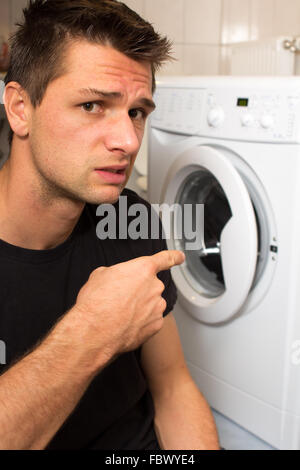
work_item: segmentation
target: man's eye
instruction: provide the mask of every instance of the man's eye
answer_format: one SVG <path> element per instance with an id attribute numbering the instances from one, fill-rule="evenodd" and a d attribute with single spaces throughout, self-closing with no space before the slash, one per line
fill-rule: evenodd
<path id="1" fill-rule="evenodd" d="M 143 109 L 133 109 L 129 111 L 129 116 L 133 119 L 138 120 L 142 120 L 146 118 L 147 114 L 145 110 Z"/>
<path id="2" fill-rule="evenodd" d="M 93 102 L 89 102 L 81 105 L 85 111 L 86 111 L 91 114 L 94 112 L 92 111 L 97 112 L 102 111 L 103 107 L 101 103 Z"/>

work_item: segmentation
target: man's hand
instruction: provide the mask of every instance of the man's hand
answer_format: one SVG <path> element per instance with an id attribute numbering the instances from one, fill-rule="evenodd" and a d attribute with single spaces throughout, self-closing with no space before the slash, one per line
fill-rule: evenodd
<path id="1" fill-rule="evenodd" d="M 103 365 L 103 355 L 109 359 L 120 353 L 135 349 L 160 330 L 163 324 L 163 313 L 166 307 L 166 302 L 161 296 L 165 285 L 157 278 L 157 274 L 183 262 L 185 258 L 182 252 L 174 250 L 160 252 L 152 256 L 138 258 L 106 268 L 101 267 L 92 272 L 87 283 L 83 286 L 78 295 L 76 304 L 66 317 L 75 316 L 77 325 L 80 329 L 82 339 L 97 356 L 97 349 L 101 358 L 99 365 Z"/>
<path id="2" fill-rule="evenodd" d="M 136 348 L 159 330 L 163 325 L 162 316 L 166 305 L 161 296 L 164 286 L 157 278 L 156 274 L 184 261 L 184 254 L 178 251 L 164 251 L 152 256 L 139 258 L 107 268 L 98 268 L 90 276 L 88 281 L 79 292 L 75 306 L 62 317 L 42 342 L 31 352 L 0 376 L 0 449 L 40 449 L 45 447 L 72 411 L 97 373 L 106 366 L 117 355 Z"/>

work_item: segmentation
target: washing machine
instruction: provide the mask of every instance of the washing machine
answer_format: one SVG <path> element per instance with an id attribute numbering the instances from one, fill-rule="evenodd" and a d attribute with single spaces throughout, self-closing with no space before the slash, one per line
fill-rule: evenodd
<path id="1" fill-rule="evenodd" d="M 185 250 L 186 259 L 183 265 L 171 269 L 178 291 L 178 301 L 174 311 L 188 368 L 210 406 L 277 449 L 300 449 L 300 172 L 300 78 L 294 77 L 166 77 L 158 81 L 155 99 L 157 107 L 150 121 L 149 136 L 148 192 L 150 202 L 161 210 L 164 204 L 171 209 L 169 228 L 165 235 L 169 249 Z M 191 208 L 193 230 L 185 231 L 185 219 L 183 214 L 187 207 Z M 204 208 L 203 218 L 197 219 L 197 207 Z M 191 233 L 195 238 L 195 243 L 191 243 Z"/>

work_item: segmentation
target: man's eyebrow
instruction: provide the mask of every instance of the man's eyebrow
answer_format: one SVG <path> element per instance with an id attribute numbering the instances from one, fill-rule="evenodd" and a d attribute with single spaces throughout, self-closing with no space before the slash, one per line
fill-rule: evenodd
<path id="1" fill-rule="evenodd" d="M 101 98 L 118 99 L 122 97 L 122 94 L 118 92 L 111 92 L 103 91 L 93 88 L 82 88 L 77 91 L 82 95 L 94 95 Z"/>
<path id="2" fill-rule="evenodd" d="M 152 110 L 154 110 L 156 107 L 155 103 L 151 100 L 147 98 L 141 98 L 140 101 L 140 103 L 149 108 Z"/>
<path id="3" fill-rule="evenodd" d="M 111 99 L 115 100 L 119 99 L 123 97 L 122 93 L 118 92 L 109 92 L 100 90 L 93 88 L 82 88 L 77 91 L 82 95 L 85 96 L 89 96 L 93 95 L 96 97 L 104 99 Z M 141 98 L 136 101 L 138 101 L 143 105 L 151 109 L 153 111 L 156 107 L 155 103 L 150 99 L 146 98 Z"/>

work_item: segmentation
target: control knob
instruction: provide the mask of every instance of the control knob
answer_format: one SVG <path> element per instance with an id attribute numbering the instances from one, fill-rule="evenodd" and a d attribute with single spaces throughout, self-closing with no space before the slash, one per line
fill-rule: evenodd
<path id="1" fill-rule="evenodd" d="M 216 128 L 221 126 L 223 123 L 225 119 L 225 114 L 224 110 L 220 106 L 216 106 L 209 111 L 207 119 L 209 126 L 214 127 Z"/>
<path id="2" fill-rule="evenodd" d="M 266 129 L 269 129 L 273 127 L 274 125 L 274 120 L 273 116 L 266 114 L 262 116 L 260 122 L 262 127 Z"/>
<path id="3" fill-rule="evenodd" d="M 254 118 L 252 114 L 248 113 L 245 113 L 241 118 L 241 122 L 244 127 L 250 127 L 252 126 L 254 122 Z"/>

